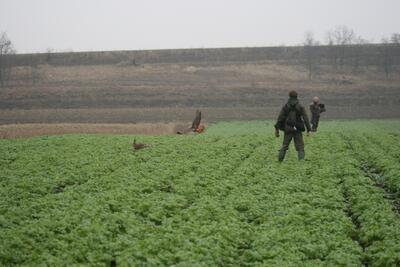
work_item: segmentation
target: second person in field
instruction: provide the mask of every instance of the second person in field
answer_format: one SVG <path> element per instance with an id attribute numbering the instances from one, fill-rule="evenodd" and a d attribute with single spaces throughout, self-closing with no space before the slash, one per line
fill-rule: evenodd
<path id="1" fill-rule="evenodd" d="M 319 97 L 315 96 L 311 105 L 310 104 L 311 119 L 312 131 L 315 132 L 316 132 L 318 127 L 320 116 L 320 114 L 326 111 L 325 105 L 321 103 Z"/>

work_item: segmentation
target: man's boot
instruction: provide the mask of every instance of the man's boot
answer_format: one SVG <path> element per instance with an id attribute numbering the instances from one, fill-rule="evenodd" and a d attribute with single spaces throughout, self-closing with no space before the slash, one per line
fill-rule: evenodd
<path id="1" fill-rule="evenodd" d="M 284 160 L 286 152 L 286 150 L 282 150 L 282 149 L 279 151 L 278 160 L 281 162 Z"/>
<path id="2" fill-rule="evenodd" d="M 305 158 L 305 154 L 304 150 L 299 150 L 298 153 L 298 160 L 303 160 Z"/>

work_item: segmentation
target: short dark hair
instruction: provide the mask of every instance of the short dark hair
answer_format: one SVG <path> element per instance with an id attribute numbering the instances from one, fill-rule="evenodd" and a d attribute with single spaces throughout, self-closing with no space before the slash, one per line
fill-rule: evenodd
<path id="1" fill-rule="evenodd" d="M 292 97 L 297 98 L 298 95 L 296 91 L 293 90 L 289 92 L 289 97 Z"/>

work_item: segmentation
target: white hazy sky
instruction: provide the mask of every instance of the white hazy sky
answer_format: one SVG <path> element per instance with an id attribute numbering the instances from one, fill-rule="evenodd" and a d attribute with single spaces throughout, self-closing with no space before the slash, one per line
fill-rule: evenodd
<path id="1" fill-rule="evenodd" d="M 317 39 L 324 42 L 326 32 L 338 25 L 345 25 L 354 30 L 357 34 L 370 41 L 380 41 L 382 37 L 388 37 L 395 32 L 400 32 L 400 0 L 196 0 L 45 0 L 0 0 L 0 33 L 5 30 L 19 53 L 42 52 L 49 48 L 58 51 L 123 50 L 216 47 L 227 47 L 289 45 L 301 44 L 306 31 L 312 31 Z"/>

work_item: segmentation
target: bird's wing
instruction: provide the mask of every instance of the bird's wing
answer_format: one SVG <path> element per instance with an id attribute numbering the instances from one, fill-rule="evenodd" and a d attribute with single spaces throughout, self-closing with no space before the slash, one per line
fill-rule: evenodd
<path id="1" fill-rule="evenodd" d="M 196 111 L 196 116 L 192 124 L 192 129 L 197 129 L 199 127 L 201 119 L 201 113 L 200 111 Z"/>

